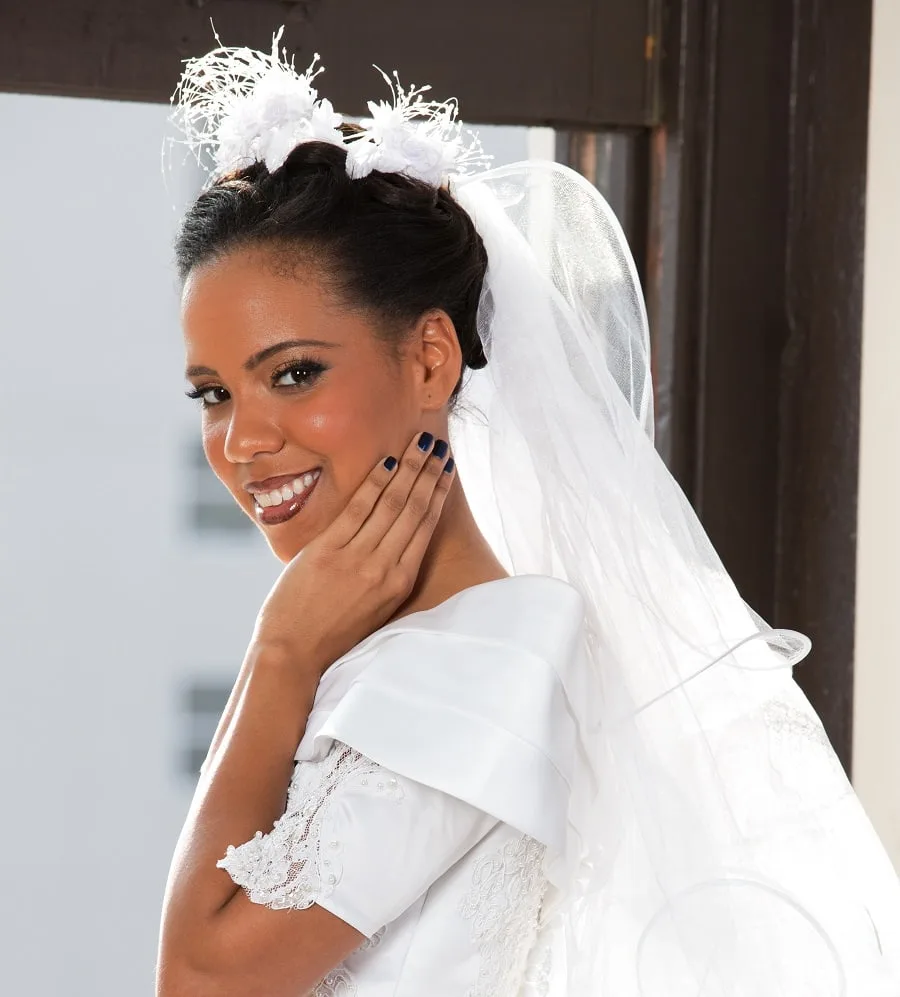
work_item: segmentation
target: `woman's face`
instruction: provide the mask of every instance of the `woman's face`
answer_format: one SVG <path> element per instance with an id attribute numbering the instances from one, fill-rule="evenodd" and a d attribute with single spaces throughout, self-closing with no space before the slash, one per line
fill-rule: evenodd
<path id="1" fill-rule="evenodd" d="M 276 556 L 286 563 L 333 521 L 376 463 L 388 455 L 398 456 L 418 430 L 426 429 L 437 435 L 446 434 L 446 399 L 458 379 L 461 360 L 453 326 L 438 312 L 433 322 L 424 318 L 398 364 L 374 335 L 372 318 L 334 302 L 316 276 L 281 275 L 270 249 L 252 248 L 236 251 L 190 272 L 182 294 L 182 314 L 188 381 L 201 394 L 203 446 L 210 465 L 241 507 L 262 531 Z M 271 492 L 286 488 L 276 506 Z"/>

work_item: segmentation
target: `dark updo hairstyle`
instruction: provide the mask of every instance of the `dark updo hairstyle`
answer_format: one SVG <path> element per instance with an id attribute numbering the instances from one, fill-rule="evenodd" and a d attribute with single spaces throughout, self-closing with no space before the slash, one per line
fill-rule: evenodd
<path id="1" fill-rule="evenodd" d="M 346 150 L 330 143 L 311 141 L 296 145 L 281 167 L 270 173 L 261 161 L 223 176 L 197 198 L 184 217 L 175 247 L 179 275 L 183 281 L 193 268 L 237 248 L 261 245 L 285 250 L 285 260 L 310 264 L 342 303 L 371 313 L 376 319 L 377 334 L 395 360 L 404 335 L 419 316 L 432 307 L 445 310 L 456 327 L 465 369 L 480 369 L 487 363 L 476 328 L 476 318 L 487 262 L 485 248 L 468 214 L 446 190 L 398 173 L 373 172 L 361 179 L 351 179 L 345 170 Z M 462 373 L 449 401 L 454 404 L 463 382 Z M 359 134 L 356 126 L 344 125 L 344 135 Z"/>

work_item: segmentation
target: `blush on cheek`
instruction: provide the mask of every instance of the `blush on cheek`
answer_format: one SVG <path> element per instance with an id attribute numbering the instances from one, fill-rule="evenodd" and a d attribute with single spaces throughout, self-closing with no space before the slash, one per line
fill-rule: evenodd
<path id="1" fill-rule="evenodd" d="M 407 407 L 403 402 L 400 385 L 386 376 L 377 356 L 368 357 L 365 350 L 357 350 L 352 359 L 335 366 L 320 385 L 307 396 L 294 396 L 279 409 L 276 417 L 284 442 L 285 454 L 291 451 L 302 456 L 301 463 L 322 465 L 323 473 L 309 509 L 321 530 L 339 513 L 366 476 L 392 447 L 396 447 L 397 427 Z"/>
<path id="2" fill-rule="evenodd" d="M 348 402 L 348 394 L 342 393 L 340 397 L 322 399 L 313 411 L 298 413 L 299 418 L 284 429 L 286 437 L 301 452 L 324 457 L 335 472 L 336 477 L 342 477 L 341 468 L 355 465 L 357 453 L 366 451 L 366 438 L 373 429 L 366 414 L 360 412 L 359 406 Z"/>

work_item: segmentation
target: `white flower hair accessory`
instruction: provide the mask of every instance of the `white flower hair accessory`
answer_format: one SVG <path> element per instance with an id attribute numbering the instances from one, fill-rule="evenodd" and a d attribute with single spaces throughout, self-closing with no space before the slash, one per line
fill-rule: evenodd
<path id="1" fill-rule="evenodd" d="M 455 98 L 444 102 L 426 101 L 422 96 L 430 86 L 404 88 L 379 69 L 391 89 L 393 102 L 367 102 L 372 120 L 363 122 L 359 133 L 345 136 L 340 129 L 342 118 L 327 99 L 320 99 L 312 81 L 323 71 L 317 54 L 304 74 L 297 73 L 284 48 L 279 55 L 278 45 L 284 31 L 284 25 L 273 36 L 271 54 L 244 47 L 225 47 L 214 31 L 219 46 L 200 58 L 189 59 L 170 101 L 175 108 L 172 118 L 184 135 L 183 143 L 211 175 L 209 181 L 255 162 L 264 162 L 270 173 L 282 166 L 292 149 L 302 142 L 319 140 L 347 149 L 347 173 L 356 180 L 374 171 L 403 173 L 438 187 L 450 174 L 462 175 L 489 164 L 491 158 L 483 153 L 478 136 L 468 131 L 465 141 Z"/>
<path id="2" fill-rule="evenodd" d="M 401 172 L 436 186 L 450 173 L 465 174 L 472 167 L 488 166 L 491 157 L 484 154 L 478 137 L 469 131 L 464 142 L 455 98 L 441 103 L 423 100 L 422 94 L 430 90 L 430 86 L 402 88 L 395 72 L 393 80 L 379 68 L 379 71 L 392 90 L 393 102 L 367 102 L 372 119 L 363 136 L 348 144 L 347 170 L 352 178 L 361 178 L 376 170 L 383 172 Z"/>
<path id="3" fill-rule="evenodd" d="M 318 140 L 343 146 L 343 136 L 339 130 L 341 119 L 328 100 L 319 99 L 312 82 L 323 68 L 314 69 L 319 59 L 318 53 L 304 74 L 299 75 L 283 49 L 284 60 L 279 56 L 278 45 L 284 30 L 283 26 L 273 37 L 271 55 L 244 47 L 228 47 L 220 45 L 205 56 L 189 60 L 171 100 L 176 106 L 175 118 L 185 135 L 185 144 L 215 176 L 261 161 L 272 172 L 281 166 L 292 149 L 301 141 Z M 212 159 L 212 169 L 202 161 L 204 153 Z"/>

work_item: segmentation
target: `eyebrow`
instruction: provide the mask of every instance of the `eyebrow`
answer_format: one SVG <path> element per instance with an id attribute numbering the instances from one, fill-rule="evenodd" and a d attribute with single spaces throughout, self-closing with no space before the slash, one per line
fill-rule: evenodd
<path id="1" fill-rule="evenodd" d="M 272 356 L 286 349 L 300 347 L 335 348 L 340 344 L 312 339 L 301 339 L 284 341 L 265 348 L 250 356 L 243 364 L 243 370 L 251 372 Z M 185 372 L 185 377 L 190 377 L 202 375 L 219 376 L 218 372 L 211 368 L 204 366 L 189 366 Z"/>

